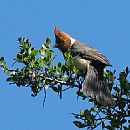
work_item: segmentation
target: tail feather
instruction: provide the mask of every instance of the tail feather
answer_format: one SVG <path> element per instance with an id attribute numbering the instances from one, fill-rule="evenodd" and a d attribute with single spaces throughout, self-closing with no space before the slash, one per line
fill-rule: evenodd
<path id="1" fill-rule="evenodd" d="M 114 103 L 114 99 L 113 99 L 109 89 L 106 82 L 100 79 L 99 76 L 98 72 L 94 67 L 90 65 L 87 69 L 87 73 L 85 77 L 85 79 L 82 85 L 83 92 L 85 91 L 89 97 L 90 96 L 92 98 L 96 99 L 97 103 L 104 106 L 114 107 L 115 101 Z"/>

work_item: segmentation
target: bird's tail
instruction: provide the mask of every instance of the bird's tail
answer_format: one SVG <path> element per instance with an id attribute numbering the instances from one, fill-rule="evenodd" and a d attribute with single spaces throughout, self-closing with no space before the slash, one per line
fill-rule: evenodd
<path id="1" fill-rule="evenodd" d="M 87 69 L 87 73 L 85 77 L 85 79 L 82 85 L 83 92 L 87 92 L 85 93 L 92 98 L 96 99 L 97 103 L 104 106 L 114 107 L 115 103 L 113 98 L 112 97 L 111 93 L 106 82 L 100 79 L 99 76 L 98 72 L 94 67 L 90 65 Z"/>

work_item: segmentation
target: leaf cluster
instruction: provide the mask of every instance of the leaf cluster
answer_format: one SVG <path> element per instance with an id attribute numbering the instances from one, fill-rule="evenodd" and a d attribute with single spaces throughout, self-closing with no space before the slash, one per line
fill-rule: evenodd
<path id="1" fill-rule="evenodd" d="M 51 45 L 51 40 L 48 38 L 47 38 L 45 43 L 43 43 L 40 49 L 34 49 L 36 48 L 32 47 L 31 42 L 27 39 L 23 38 L 19 38 L 18 41 L 20 51 L 17 54 L 15 59 L 14 57 L 14 61 L 13 66 L 18 66 L 18 68 L 16 69 L 10 69 L 8 68 L 4 59 L 4 57 L 1 57 L 0 62 L 0 67 L 2 67 L 4 71 L 4 73 L 8 76 L 6 80 L 10 84 L 15 84 L 19 87 L 30 87 L 32 91 L 32 96 L 36 96 L 40 91 L 44 90 L 45 94 L 46 89 L 48 88 L 52 88 L 54 92 L 58 93 L 61 99 L 62 95 L 62 91 L 64 91 L 62 87 L 64 84 L 68 87 L 64 89 L 66 90 L 68 88 L 75 86 L 76 86 L 76 80 L 75 76 L 77 73 L 76 67 L 72 66 L 72 63 L 71 56 L 68 51 L 65 55 L 67 58 L 67 62 L 64 64 L 63 65 L 60 61 L 57 65 L 53 65 L 55 64 L 54 61 L 56 57 L 54 54 L 54 50 L 53 52 Z M 74 72 L 72 71 L 74 68 Z"/>
<path id="2" fill-rule="evenodd" d="M 72 122 L 79 128 L 95 129 L 100 127 L 100 129 L 108 129 L 112 130 L 119 129 L 126 129 L 126 130 L 130 128 L 130 118 L 129 120 L 130 114 L 130 83 L 128 77 L 130 72 L 128 67 L 120 73 L 118 78 L 116 78 L 115 73 L 116 71 L 112 72 L 108 70 L 104 72 L 104 76 L 109 87 L 113 94 L 114 99 L 116 104 L 114 108 L 110 108 L 98 105 L 94 100 L 87 97 L 80 91 L 82 82 L 84 78 L 80 76 L 78 71 L 73 64 L 72 57 L 69 52 L 64 53 L 64 57 L 66 60 L 65 64 L 58 62 L 58 64 L 55 64 L 55 60 L 56 56 L 51 46 L 51 41 L 48 37 L 42 45 L 40 49 L 35 49 L 32 45 L 29 39 L 19 38 L 18 41 L 20 50 L 17 54 L 15 59 L 14 57 L 14 61 L 13 68 L 16 66 L 15 69 L 10 69 L 9 68 L 6 63 L 4 57 L 0 57 L 0 66 L 4 71 L 7 76 L 6 81 L 10 84 L 14 84 L 19 87 L 24 87 L 31 88 L 32 96 L 37 96 L 39 92 L 44 91 L 44 95 L 43 106 L 47 96 L 46 92 L 48 88 L 53 90 L 53 92 L 57 93 L 61 99 L 63 95 L 62 92 L 70 88 L 76 87 L 78 88 L 77 92 L 77 96 L 82 98 L 83 100 L 88 99 L 88 104 L 90 103 L 92 105 L 91 107 L 81 111 L 79 114 L 72 113 L 76 120 Z"/>
<path id="3" fill-rule="evenodd" d="M 123 129 L 127 130 L 130 129 L 130 90 L 130 83 L 128 80 L 129 70 L 127 66 L 125 70 L 126 71 L 124 71 L 120 73 L 118 78 L 117 79 L 117 83 L 118 84 L 114 85 L 114 80 L 117 78 L 113 75 L 115 74 L 115 70 L 113 73 L 110 71 L 106 71 L 104 74 L 105 77 L 108 83 L 108 84 L 112 90 L 114 99 L 115 99 L 115 104 L 116 104 L 114 108 L 110 108 L 101 106 L 93 105 L 90 109 L 86 109 L 78 114 L 72 113 L 77 120 L 73 122 L 77 127 L 82 128 L 93 129 L 99 128 L 102 129 L 108 129 L 112 130 L 119 129 L 123 130 Z M 91 102 L 91 100 L 88 101 Z"/>

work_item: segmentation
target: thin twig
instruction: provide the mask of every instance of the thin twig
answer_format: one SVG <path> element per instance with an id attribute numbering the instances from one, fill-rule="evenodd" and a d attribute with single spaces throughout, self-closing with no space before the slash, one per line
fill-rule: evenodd
<path id="1" fill-rule="evenodd" d="M 66 88 L 61 91 L 65 91 L 71 88 L 70 86 Z"/>
<path id="2" fill-rule="evenodd" d="M 44 109 L 46 98 L 47 96 L 45 86 L 44 88 L 44 94 L 43 103 L 43 107 Z"/>

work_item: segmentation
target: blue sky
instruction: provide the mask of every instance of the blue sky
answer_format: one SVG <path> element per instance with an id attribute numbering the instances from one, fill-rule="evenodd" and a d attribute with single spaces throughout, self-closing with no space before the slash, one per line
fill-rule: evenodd
<path id="1" fill-rule="evenodd" d="M 45 0 L 36 0 L 38 1 L 30 0 L 1 0 L 0 3 L 0 56 L 4 56 L 7 62 L 11 67 L 14 58 L 18 50 L 17 37 L 26 37 L 30 39 L 32 43 L 35 48 L 40 48 L 41 44 L 45 41 L 46 37 L 50 38 L 54 45 L 54 33 L 53 35 L 54 26 L 57 25 L 63 31 L 68 33 L 75 38 L 90 45 L 91 46 L 96 48 L 106 56 L 110 61 L 113 66 L 112 68 L 106 68 L 112 70 L 117 70 L 117 74 L 121 71 L 127 66 L 130 66 L 130 62 L 129 58 L 130 52 L 130 0 Z M 62 101 L 58 96 L 51 91 L 53 90 L 48 90 L 48 95 L 44 110 L 42 107 L 43 93 L 41 92 L 38 96 L 34 98 L 30 96 L 31 92 L 30 89 L 24 88 L 19 88 L 14 85 L 11 86 L 5 81 L 6 77 L 0 69 L 0 101 L 1 105 L 0 110 L 0 129 L 3 130 L 80 130 L 72 124 L 73 119 L 70 113 L 73 112 L 77 113 L 81 110 L 83 110 L 88 107 L 87 102 L 81 100 L 77 101 L 76 90 L 71 90 L 64 92 Z M 61 54 L 56 48 L 54 53 L 58 54 L 58 60 L 63 59 Z"/>

